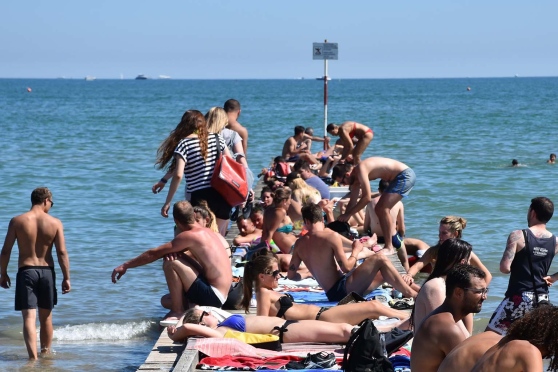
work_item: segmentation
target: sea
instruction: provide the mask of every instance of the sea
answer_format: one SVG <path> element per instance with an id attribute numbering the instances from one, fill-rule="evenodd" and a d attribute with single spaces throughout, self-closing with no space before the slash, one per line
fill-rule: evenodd
<path id="1" fill-rule="evenodd" d="M 249 131 L 247 160 L 254 175 L 270 164 L 296 126 L 313 127 L 316 136 L 324 133 L 324 82 L 311 79 L 273 80 L 150 80 L 0 79 L 0 234 L 4 236 L 11 218 L 30 209 L 30 192 L 41 185 L 51 188 L 55 204 L 50 213 L 63 222 L 71 267 L 71 292 L 61 296 L 53 312 L 54 334 L 53 355 L 29 364 L 22 334 L 22 318 L 13 305 L 18 253 L 15 245 L 7 268 L 13 287 L 0 290 L 0 371 L 134 371 L 144 362 L 161 331 L 157 323 L 167 311 L 158 302 L 167 291 L 160 261 L 129 270 L 116 285 L 111 282 L 111 271 L 118 265 L 173 238 L 173 221 L 159 215 L 167 193 L 153 194 L 150 187 L 164 174 L 154 166 L 157 148 L 189 108 L 205 112 L 233 97 L 242 103 L 240 121 Z M 532 197 L 545 196 L 558 202 L 558 165 L 547 164 L 550 153 L 558 153 L 558 77 L 399 79 L 333 79 L 328 82 L 328 122 L 357 121 L 373 128 L 374 138 L 364 155 L 388 157 L 404 162 L 416 171 L 417 183 L 408 198 L 404 199 L 406 235 L 434 244 L 437 240 L 439 219 L 447 215 L 458 215 L 468 219 L 463 236 L 494 276 L 482 311 L 475 316 L 475 331 L 481 331 L 506 291 L 508 276 L 499 272 L 499 265 L 509 232 L 527 227 L 527 211 Z M 548 223 L 549 230 L 558 232 L 558 216 Z M 62 275 L 56 263 L 59 292 Z M 519 160 L 520 167 L 511 167 L 512 158 Z M 321 143 L 313 143 L 313 151 L 318 151 Z M 182 186 L 174 200 L 183 196 Z M 551 300 L 558 297 L 551 287 Z"/>

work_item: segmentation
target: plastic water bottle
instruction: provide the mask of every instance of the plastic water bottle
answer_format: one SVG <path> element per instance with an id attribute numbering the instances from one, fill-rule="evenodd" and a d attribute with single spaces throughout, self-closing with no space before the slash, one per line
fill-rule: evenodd
<path id="1" fill-rule="evenodd" d="M 384 356 L 384 357 L 388 358 L 388 355 L 386 347 L 385 337 L 385 333 L 380 333 L 380 341 L 382 352 Z"/>

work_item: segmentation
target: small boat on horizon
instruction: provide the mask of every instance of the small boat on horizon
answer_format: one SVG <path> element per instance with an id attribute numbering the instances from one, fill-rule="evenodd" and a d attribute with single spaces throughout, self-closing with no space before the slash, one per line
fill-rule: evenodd
<path id="1" fill-rule="evenodd" d="M 323 77 L 317 77 L 316 80 L 324 80 L 324 78 L 327 78 L 327 81 L 331 81 L 331 77 L 329 76 L 325 77 L 321 76 Z"/>
<path id="2" fill-rule="evenodd" d="M 160 75 L 159 74 L 158 79 L 171 79 L 171 77 L 167 75 Z"/>
<path id="3" fill-rule="evenodd" d="M 135 80 L 147 80 L 148 78 L 147 76 L 143 74 L 138 74 L 140 75 L 136 76 Z"/>
<path id="4" fill-rule="evenodd" d="M 96 80 L 96 77 L 92 76 L 88 76 L 90 75 L 87 76 L 83 79 L 86 81 L 92 81 Z"/>

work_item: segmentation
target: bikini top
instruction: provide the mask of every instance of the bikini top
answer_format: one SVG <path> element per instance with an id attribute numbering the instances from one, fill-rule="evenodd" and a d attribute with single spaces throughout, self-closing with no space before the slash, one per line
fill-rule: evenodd
<path id="1" fill-rule="evenodd" d="M 279 232 L 288 234 L 292 232 L 293 230 L 293 225 L 291 224 L 286 224 L 276 229 L 276 232 Z"/>
<path id="2" fill-rule="evenodd" d="M 222 322 L 217 325 L 219 327 L 227 327 L 237 331 L 244 332 L 246 332 L 246 323 L 245 319 L 242 315 L 236 314 L 234 314 L 226 319 Z"/>
<path id="3" fill-rule="evenodd" d="M 294 298 L 289 294 L 288 293 L 283 296 L 279 298 L 279 302 L 280 306 L 279 310 L 277 313 L 276 317 L 283 318 L 286 311 L 292 307 L 294 303 L 293 302 Z"/>

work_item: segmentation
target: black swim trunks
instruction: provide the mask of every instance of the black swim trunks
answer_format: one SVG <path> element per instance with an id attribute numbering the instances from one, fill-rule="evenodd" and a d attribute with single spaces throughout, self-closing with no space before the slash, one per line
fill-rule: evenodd
<path id="1" fill-rule="evenodd" d="M 38 307 L 44 309 L 52 309 L 57 303 L 57 294 L 55 286 L 55 272 L 53 267 L 45 266 L 24 266 L 19 268 L 16 278 L 15 305 L 15 310 L 18 311 L 28 309 L 35 309 Z"/>
<path id="2" fill-rule="evenodd" d="M 221 308 L 227 299 L 214 287 L 209 284 L 202 276 L 198 276 L 192 284 L 189 289 L 185 294 L 187 299 L 193 303 L 202 306 L 212 306 Z"/>

